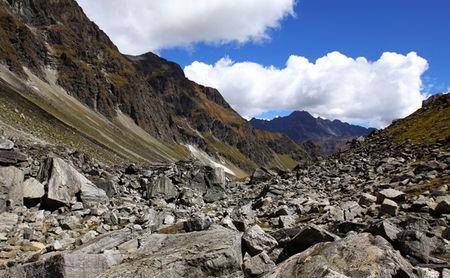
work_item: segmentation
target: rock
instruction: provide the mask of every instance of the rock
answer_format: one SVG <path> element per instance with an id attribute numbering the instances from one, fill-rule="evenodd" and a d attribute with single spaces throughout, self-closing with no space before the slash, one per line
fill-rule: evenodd
<path id="1" fill-rule="evenodd" d="M 185 222 L 184 223 L 184 229 L 186 232 L 190 232 L 207 230 L 211 225 L 212 224 L 210 219 L 206 217 L 204 217 L 196 216 Z"/>
<path id="2" fill-rule="evenodd" d="M 267 169 L 263 168 L 256 168 L 252 174 L 250 183 L 255 183 L 268 180 L 269 179 L 273 176 L 271 174 Z"/>
<path id="3" fill-rule="evenodd" d="M 255 223 L 255 214 L 250 203 L 246 205 L 236 207 L 232 212 L 231 217 L 233 221 L 234 226 L 240 231 L 244 232 L 246 230 Z"/>
<path id="4" fill-rule="evenodd" d="M 12 150 L 14 147 L 14 143 L 11 141 L 5 138 L 0 137 L 0 150 Z"/>
<path id="5" fill-rule="evenodd" d="M 4 213 L 0 213 L 0 231 L 10 230 L 11 229 L 16 225 L 17 225 L 19 219 L 18 215 L 13 213 L 3 212 Z"/>
<path id="6" fill-rule="evenodd" d="M 418 269 L 417 267 L 417 274 L 419 278 L 438 278 L 440 277 L 440 273 L 438 271 L 428 268 L 419 267 Z"/>
<path id="7" fill-rule="evenodd" d="M 392 216 L 396 216 L 398 212 L 398 205 L 393 201 L 388 199 L 384 199 L 382 203 L 380 208 L 380 212 L 383 214 L 387 214 Z"/>
<path id="8" fill-rule="evenodd" d="M 394 244 L 396 247 L 405 257 L 410 258 L 415 262 L 429 263 L 436 262 L 430 255 L 434 249 L 434 242 L 423 233 L 419 231 L 414 230 L 408 230 L 402 232 L 398 234 L 396 242 Z"/>
<path id="9" fill-rule="evenodd" d="M 445 214 L 450 214 L 450 195 L 445 196 L 440 198 L 436 198 L 438 203 L 434 210 L 434 213 L 438 215 Z"/>
<path id="10" fill-rule="evenodd" d="M 323 229 L 316 225 L 311 224 L 300 231 L 286 246 L 283 250 L 279 257 L 278 262 L 280 262 L 298 253 L 303 251 L 312 246 L 318 243 L 325 242 L 334 241 L 339 239 L 339 237 Z"/>
<path id="11" fill-rule="evenodd" d="M 171 201 L 178 197 L 178 192 L 177 190 L 170 179 L 166 176 L 160 176 L 154 183 L 150 183 L 147 189 L 147 197 L 150 198 L 161 198 L 167 201 Z"/>
<path id="12" fill-rule="evenodd" d="M 63 206 L 68 206 L 76 201 L 76 196 L 79 195 L 84 203 L 90 204 L 91 203 L 96 203 L 100 201 L 107 201 L 107 196 L 105 192 L 98 188 L 74 168 L 59 158 L 48 158 L 40 170 L 39 176 L 41 181 L 47 181 L 47 192 L 46 197 L 43 202 L 45 206 L 53 208 Z"/>
<path id="13" fill-rule="evenodd" d="M 385 278 L 396 277 L 415 277 L 412 265 L 407 261 L 397 252 L 392 247 L 388 242 L 381 237 L 365 233 L 350 235 L 343 239 L 332 242 L 319 243 L 279 264 L 275 270 L 268 276 L 273 278 L 278 277 L 288 278 L 295 277 L 309 277 L 313 278 L 326 277 L 381 277 Z"/>
<path id="14" fill-rule="evenodd" d="M 38 199 L 42 198 L 45 194 L 45 190 L 43 185 L 38 181 L 34 178 L 30 178 L 26 180 L 25 181 L 23 185 L 23 198 L 30 199 Z"/>
<path id="15" fill-rule="evenodd" d="M 221 186 L 221 187 L 225 186 L 226 180 L 225 172 L 223 168 L 214 167 L 204 167 L 206 168 L 205 179 L 207 183 L 208 186 Z"/>
<path id="16" fill-rule="evenodd" d="M 342 209 L 344 213 L 344 217 L 346 221 L 350 221 L 354 219 L 356 217 L 361 216 L 364 210 L 358 203 L 353 201 L 348 201 L 350 202 L 346 202 L 341 205 L 341 209 Z"/>
<path id="17" fill-rule="evenodd" d="M 81 219 L 76 216 L 68 216 L 70 217 L 66 217 L 60 220 L 60 225 L 63 229 L 72 230 L 73 230 L 80 224 L 81 220 Z"/>
<path id="18" fill-rule="evenodd" d="M 23 185 L 24 175 L 22 171 L 15 167 L 12 166 L 8 167 L 0 167 L 0 212 L 5 211 L 7 207 L 7 202 L 8 200 L 12 201 L 12 205 L 23 205 Z"/>
<path id="19" fill-rule="evenodd" d="M 27 156 L 24 154 L 16 150 L 0 150 L 0 165 L 6 166 L 15 165 L 21 162 L 25 162 L 27 160 Z"/>
<path id="20" fill-rule="evenodd" d="M 275 266 L 275 264 L 270 258 L 265 251 L 264 251 L 259 254 L 255 256 L 244 261 L 243 268 L 244 274 L 248 277 L 260 277 L 267 273 L 269 273 Z"/>
<path id="21" fill-rule="evenodd" d="M 405 193 L 401 191 L 389 188 L 379 191 L 377 197 L 377 202 L 381 204 L 384 200 L 385 199 L 389 199 L 397 202 L 401 202 L 405 200 Z"/>
<path id="22" fill-rule="evenodd" d="M 254 225 L 245 232 L 242 237 L 242 241 L 245 249 L 249 254 L 253 256 L 258 254 L 264 251 L 270 251 L 277 246 L 277 241 L 271 236 L 263 231 L 258 225 Z"/>
<path id="23" fill-rule="evenodd" d="M 369 227 L 368 232 L 372 233 L 373 235 L 377 235 L 381 236 L 387 240 L 392 243 L 396 240 L 398 235 L 401 231 L 398 227 L 389 221 L 387 220 L 382 220 L 375 223 L 373 224 Z"/>
<path id="24" fill-rule="evenodd" d="M 128 261 L 113 267 L 103 274 L 98 276 L 99 278 L 128 277 L 126 278 L 149 277 L 232 277 L 241 271 L 242 258 L 241 249 L 241 241 L 239 233 L 233 231 L 225 228 L 218 227 L 210 231 L 197 232 L 184 234 L 146 234 L 139 239 L 140 247 L 132 256 Z"/>
<path id="25" fill-rule="evenodd" d="M 377 199 L 376 197 L 372 195 L 367 193 L 362 193 L 358 202 L 360 206 L 365 207 L 369 207 L 373 204 L 376 203 Z"/>
<path id="26" fill-rule="evenodd" d="M 217 184 L 213 184 L 213 185 L 208 186 L 206 194 L 203 197 L 204 202 L 209 203 L 211 203 L 222 200 L 226 197 L 225 190 L 222 186 Z"/>

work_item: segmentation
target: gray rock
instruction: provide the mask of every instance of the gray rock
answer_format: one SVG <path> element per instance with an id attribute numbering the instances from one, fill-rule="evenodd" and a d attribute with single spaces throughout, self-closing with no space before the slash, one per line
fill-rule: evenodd
<path id="1" fill-rule="evenodd" d="M 161 198 L 167 201 L 171 201 L 178 197 L 178 192 L 177 190 L 170 179 L 166 176 L 160 176 L 154 183 L 150 183 L 147 189 L 147 197 L 150 198 Z"/>
<path id="2" fill-rule="evenodd" d="M 434 210 L 434 211 L 437 215 L 446 214 L 450 214 L 450 195 L 446 195 L 448 196 L 445 196 L 437 198 L 437 201 L 438 203 Z"/>
<path id="3" fill-rule="evenodd" d="M 387 240 L 392 243 L 396 240 L 398 235 L 401 231 L 398 227 L 389 221 L 387 220 L 383 220 L 373 224 L 369 227 L 368 232 L 372 233 L 372 234 L 381 236 Z"/>
<path id="4" fill-rule="evenodd" d="M 11 141 L 5 138 L 0 137 L 0 150 L 12 150 L 14 147 L 14 143 Z"/>
<path id="5" fill-rule="evenodd" d="M 249 254 L 253 256 L 258 254 L 264 251 L 270 251 L 277 246 L 277 241 L 271 236 L 263 231 L 258 225 L 254 225 L 245 232 L 242 237 L 242 241 L 245 249 Z"/>
<path id="6" fill-rule="evenodd" d="M 377 201 L 378 203 L 382 203 L 384 200 L 385 199 L 389 199 L 397 202 L 401 202 L 405 200 L 405 196 L 406 196 L 404 192 L 390 188 L 379 191 L 377 197 Z"/>
<path id="7" fill-rule="evenodd" d="M 225 186 L 226 180 L 225 172 L 223 168 L 214 167 L 216 168 L 210 167 L 206 167 L 205 179 L 207 183 L 208 186 L 218 185 L 219 186 Z"/>
<path id="8" fill-rule="evenodd" d="M 24 154 L 16 150 L 0 150 L 0 165 L 6 166 L 15 165 L 21 162 L 25 162 L 27 160 L 27 156 Z"/>
<path id="9" fill-rule="evenodd" d="M 372 195 L 367 193 L 362 193 L 360 197 L 359 202 L 358 202 L 360 206 L 365 207 L 369 207 L 377 201 L 377 199 L 376 197 Z"/>
<path id="10" fill-rule="evenodd" d="M 285 260 L 290 257 L 298 253 L 303 251 L 312 246 L 318 243 L 325 242 L 334 241 L 340 239 L 338 236 L 331 233 L 323 229 L 316 225 L 311 224 L 300 231 L 287 245 L 283 250 L 279 257 L 278 262 Z"/>
<path id="11" fill-rule="evenodd" d="M 269 273 L 275 266 L 275 264 L 270 258 L 265 251 L 264 251 L 259 254 L 255 256 L 244 261 L 243 266 L 243 270 L 246 277 L 260 277 L 267 273 Z"/>
<path id="12" fill-rule="evenodd" d="M 48 158 L 40 171 L 39 176 L 41 181 L 47 181 L 47 189 L 45 201 L 45 205 L 52 207 L 68 206 L 75 201 L 78 194 L 83 202 L 88 204 L 103 201 L 107 201 L 107 195 L 103 190 L 98 188 L 74 168 L 59 158 Z"/>
<path id="13" fill-rule="evenodd" d="M 263 168 L 256 168 L 252 174 L 251 179 L 251 183 L 255 183 L 268 180 L 269 179 L 273 176 L 271 174 L 267 169 Z"/>
<path id="14" fill-rule="evenodd" d="M 419 267 L 418 269 L 417 267 L 417 273 L 419 278 L 438 278 L 440 277 L 440 273 L 438 271 L 428 268 Z"/>
<path id="15" fill-rule="evenodd" d="M 6 210 L 7 206 L 7 201 L 10 200 L 12 201 L 12 205 L 23 205 L 23 185 L 24 175 L 22 171 L 15 167 L 11 166 L 9 167 L 0 167 L 0 212 Z"/>
<path id="16" fill-rule="evenodd" d="M 34 199 L 38 199 L 42 198 L 45 194 L 45 192 L 44 185 L 34 178 L 30 178 L 26 180 L 25 181 L 23 185 L 23 198 Z"/>
<path id="17" fill-rule="evenodd" d="M 412 265 L 407 261 L 397 252 L 392 247 L 387 241 L 380 237 L 366 233 L 362 234 L 350 235 L 344 239 L 333 242 L 320 243 L 294 256 L 277 266 L 274 272 L 267 276 L 272 278 L 279 277 L 287 278 L 296 277 L 309 277 L 313 278 L 330 277 L 380 277 L 384 278 L 399 277 L 415 277 Z"/>
<path id="18" fill-rule="evenodd" d="M 392 216 L 396 216 L 398 212 L 399 207 L 398 207 L 397 203 L 393 201 L 388 199 L 384 199 L 382 203 L 380 208 L 380 212 L 383 214 L 387 214 Z"/>
<path id="19" fill-rule="evenodd" d="M 240 272 L 242 263 L 241 244 L 240 234 L 225 228 L 217 228 L 210 231 L 197 232 L 184 234 L 146 234 L 139 239 L 140 247 L 127 262 L 123 263 L 112 268 L 100 276 L 101 278 L 112 277 L 122 278 L 153 277 L 228 277 Z"/>

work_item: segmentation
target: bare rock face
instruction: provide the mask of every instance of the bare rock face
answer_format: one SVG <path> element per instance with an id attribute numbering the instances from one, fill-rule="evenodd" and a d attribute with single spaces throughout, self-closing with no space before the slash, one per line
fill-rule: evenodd
<path id="1" fill-rule="evenodd" d="M 175 199 L 178 195 L 178 192 L 176 188 L 170 179 L 166 176 L 161 176 L 163 177 L 158 178 L 155 182 L 150 184 L 147 188 L 147 192 L 148 198 L 161 198 L 167 201 Z"/>
<path id="2" fill-rule="evenodd" d="M 281 277 L 285 278 L 296 277 L 383 277 L 415 277 L 412 265 L 397 252 L 392 247 L 388 242 L 381 237 L 372 235 L 367 233 L 355 234 L 334 242 L 322 243 L 315 245 L 307 250 L 292 257 L 278 266 L 268 277 Z"/>
<path id="3" fill-rule="evenodd" d="M 76 200 L 77 196 L 81 198 L 83 202 L 89 203 L 94 202 L 104 201 L 108 198 L 106 194 L 103 190 L 98 188 L 84 176 L 71 166 L 59 158 L 54 157 L 47 159 L 44 165 L 41 169 L 40 175 L 40 179 L 47 182 L 47 190 L 45 204 L 51 206 L 61 206 L 65 205 L 68 206 Z"/>

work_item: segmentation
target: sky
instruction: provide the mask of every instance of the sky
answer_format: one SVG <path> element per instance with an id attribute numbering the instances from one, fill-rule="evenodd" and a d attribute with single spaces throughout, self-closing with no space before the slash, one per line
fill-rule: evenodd
<path id="1" fill-rule="evenodd" d="M 136 55 L 151 51 L 178 63 L 183 67 L 188 78 L 204 85 L 217 88 L 231 105 L 244 117 L 272 118 L 278 115 L 285 115 L 294 110 L 305 110 L 324 118 L 339 119 L 356 124 L 384 127 L 394 119 L 406 116 L 419 108 L 422 100 L 430 94 L 449 91 L 450 87 L 450 0 L 382 0 L 372 1 L 350 0 L 168 0 L 153 1 L 139 0 L 77 0 L 88 16 L 104 30 L 123 53 Z"/>

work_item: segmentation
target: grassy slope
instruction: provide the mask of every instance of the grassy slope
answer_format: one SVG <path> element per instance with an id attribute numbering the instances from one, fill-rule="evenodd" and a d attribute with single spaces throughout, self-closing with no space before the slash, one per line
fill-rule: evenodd
<path id="1" fill-rule="evenodd" d="M 384 131 L 388 135 L 392 136 L 397 142 L 403 142 L 410 139 L 413 144 L 424 145 L 432 144 L 440 140 L 448 140 L 450 137 L 450 110 L 449 101 L 450 97 L 448 94 L 443 96 L 438 100 L 425 107 L 420 109 L 406 118 L 396 121 Z"/>

